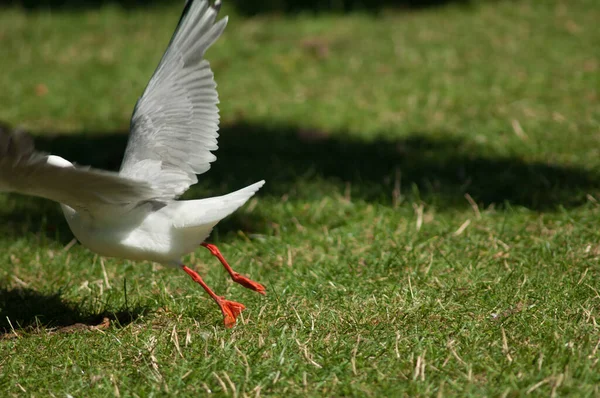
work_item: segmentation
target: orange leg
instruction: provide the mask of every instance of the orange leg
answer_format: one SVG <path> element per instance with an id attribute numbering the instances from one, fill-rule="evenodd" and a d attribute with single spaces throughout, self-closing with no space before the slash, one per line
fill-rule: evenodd
<path id="1" fill-rule="evenodd" d="M 230 275 L 233 281 L 240 284 L 245 287 L 249 289 L 253 290 L 261 294 L 266 295 L 264 286 L 234 271 L 229 265 L 222 255 L 219 250 L 216 246 L 212 244 L 202 243 L 201 245 L 209 250 L 211 254 L 218 258 L 221 263 Z"/>
<path id="2" fill-rule="evenodd" d="M 238 283 L 244 287 L 259 293 L 266 296 L 265 287 L 259 283 L 252 280 L 234 271 L 229 265 L 219 250 L 216 246 L 209 243 L 202 243 L 202 246 L 206 247 L 210 252 L 214 256 L 221 262 L 233 280 L 234 282 Z"/>
<path id="3" fill-rule="evenodd" d="M 224 323 L 227 328 L 231 328 L 235 325 L 237 316 L 246 308 L 243 304 L 227 300 L 224 297 L 218 296 L 213 292 L 203 280 L 198 273 L 184 265 L 181 267 L 195 282 L 199 283 L 202 287 L 215 301 L 219 305 L 224 317 Z"/>

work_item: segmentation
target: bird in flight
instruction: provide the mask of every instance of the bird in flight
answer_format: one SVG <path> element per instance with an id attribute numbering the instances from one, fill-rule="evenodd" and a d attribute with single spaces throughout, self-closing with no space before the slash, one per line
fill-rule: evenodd
<path id="1" fill-rule="evenodd" d="M 188 0 L 173 36 L 155 72 L 135 107 L 131 121 L 129 139 L 119 173 L 74 165 L 63 158 L 36 151 L 31 138 L 24 133 L 0 133 L 0 192 L 15 192 L 42 197 L 59 202 L 69 226 L 75 236 L 84 246 L 103 256 L 141 261 L 146 260 L 181 268 L 211 296 L 221 309 L 226 327 L 233 327 L 244 305 L 215 294 L 197 272 L 182 263 L 181 258 L 202 245 L 221 262 L 234 281 L 261 294 L 266 294 L 264 286 L 234 271 L 228 264 L 216 246 L 205 242 L 216 224 L 239 208 L 263 186 L 264 180 L 226 195 L 197 200 L 176 200 L 197 181 L 197 174 L 205 173 L 216 158 L 211 152 L 216 150 L 219 124 L 218 99 L 213 73 L 204 57 L 206 51 L 221 35 L 227 25 L 227 17 L 216 21 L 221 1 L 211 4 L 206 0 Z"/>

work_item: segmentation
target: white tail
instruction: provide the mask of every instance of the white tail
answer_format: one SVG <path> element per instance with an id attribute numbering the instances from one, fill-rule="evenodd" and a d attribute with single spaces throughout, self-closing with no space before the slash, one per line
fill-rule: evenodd
<path id="1" fill-rule="evenodd" d="M 231 214 L 236 210 L 243 205 L 264 185 L 265 181 L 263 180 L 239 190 L 222 196 L 198 200 L 173 202 L 168 206 L 173 207 L 177 216 L 173 223 L 176 228 L 186 228 L 207 225 L 214 225 L 224 218 Z"/>

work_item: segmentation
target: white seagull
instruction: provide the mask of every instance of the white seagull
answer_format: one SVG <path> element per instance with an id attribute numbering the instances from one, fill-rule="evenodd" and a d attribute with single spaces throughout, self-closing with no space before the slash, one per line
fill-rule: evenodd
<path id="1" fill-rule="evenodd" d="M 216 224 L 244 204 L 264 183 L 264 180 L 227 195 L 198 200 L 176 201 L 197 179 L 197 174 L 205 173 L 216 158 L 211 152 L 217 150 L 219 117 L 216 84 L 208 62 L 203 58 L 206 51 L 219 37 L 227 25 L 227 16 L 215 23 L 221 1 L 212 5 L 206 0 L 188 0 L 174 34 L 156 70 L 133 112 L 128 143 L 119 173 L 77 166 L 60 157 L 36 152 L 30 137 L 22 133 L 0 134 L 0 190 L 38 196 L 59 202 L 72 232 L 83 245 L 102 256 L 122 258 L 138 261 L 145 260 L 180 267 L 214 299 L 221 309 L 226 327 L 232 327 L 244 306 L 215 294 L 196 272 L 182 264 L 181 258 L 202 245 L 218 258 L 236 283 L 265 295 L 265 287 L 234 271 L 227 263 L 216 246 L 204 242 Z"/>

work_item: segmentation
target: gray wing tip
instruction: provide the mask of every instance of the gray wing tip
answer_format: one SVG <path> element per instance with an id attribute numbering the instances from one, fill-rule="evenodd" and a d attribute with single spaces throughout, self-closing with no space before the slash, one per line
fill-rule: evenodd
<path id="1" fill-rule="evenodd" d="M 221 0 L 216 0 L 212 3 L 208 0 L 203 0 L 200 2 L 204 3 L 208 3 L 209 6 L 214 10 L 216 15 L 218 13 L 220 9 L 222 4 Z M 191 7 L 195 0 L 187 0 L 185 3 L 184 8 L 181 19 L 185 16 Z"/>

